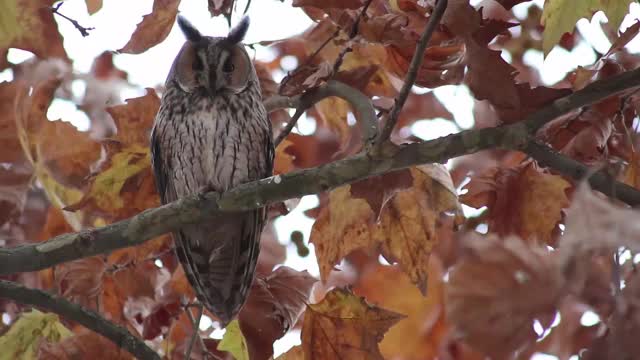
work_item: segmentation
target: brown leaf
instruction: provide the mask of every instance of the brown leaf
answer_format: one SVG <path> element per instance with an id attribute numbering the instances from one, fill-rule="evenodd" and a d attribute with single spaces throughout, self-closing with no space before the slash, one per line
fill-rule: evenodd
<path id="1" fill-rule="evenodd" d="M 105 51 L 94 59 L 92 66 L 91 73 L 98 79 L 104 80 L 114 78 L 118 78 L 126 80 L 128 78 L 128 74 L 124 71 L 116 68 L 113 62 L 113 52 L 109 51 Z"/>
<path id="2" fill-rule="evenodd" d="M 494 168 L 488 171 L 483 175 L 475 177 L 467 186 L 468 192 L 460 197 L 463 203 L 476 208 L 487 206 L 489 210 L 488 222 L 489 230 L 503 236 L 514 234 L 526 240 L 539 241 L 549 244 L 554 244 L 555 230 L 562 217 L 561 210 L 569 205 L 569 201 L 565 192 L 571 185 L 560 176 L 544 173 L 534 163 L 515 168 L 501 169 Z"/>
<path id="3" fill-rule="evenodd" d="M 432 248 L 438 242 L 437 233 L 440 213 L 446 211 L 456 211 L 458 207 L 457 196 L 447 188 L 426 174 L 431 170 L 427 167 L 411 168 L 413 186 L 409 189 L 398 192 L 382 211 L 379 222 L 372 221 L 374 214 L 367 202 L 362 199 L 355 199 L 351 197 L 349 185 L 332 191 L 329 196 L 329 206 L 322 209 L 312 229 L 310 242 L 314 244 L 319 264 L 322 280 L 326 279 L 334 265 L 351 252 L 361 248 L 368 251 L 380 248 L 384 256 L 391 261 L 398 261 L 402 268 L 424 293 L 426 289 L 427 266 Z"/>
<path id="4" fill-rule="evenodd" d="M 128 42 L 119 52 L 134 54 L 139 54 L 160 43 L 167 37 L 173 26 L 177 15 L 180 0 L 154 0 L 153 7 L 151 13 L 144 16 L 142 21 L 138 24 L 135 31 Z"/>
<path id="5" fill-rule="evenodd" d="M 106 338 L 92 331 L 85 328 L 80 328 L 74 335 L 56 343 L 42 342 L 39 347 L 37 359 L 42 360 L 63 360 L 86 359 L 134 360 L 134 358 L 126 351 Z"/>
<path id="6" fill-rule="evenodd" d="M 146 88 L 147 93 L 141 97 L 127 99 L 125 105 L 120 105 L 107 108 L 107 110 L 114 120 L 118 130 L 114 139 L 121 143 L 129 145 L 136 144 L 149 146 L 149 135 L 156 115 L 160 106 L 160 100 L 154 89 L 150 88 Z"/>
<path id="7" fill-rule="evenodd" d="M 363 199 L 368 202 L 369 207 L 373 210 L 376 222 L 379 220 L 382 209 L 391 198 L 399 191 L 409 189 L 413 184 L 413 177 L 409 169 L 398 171 L 376 176 L 351 184 L 350 189 L 351 197 L 355 199 Z"/>
<path id="8" fill-rule="evenodd" d="M 54 275 L 60 294 L 71 301 L 79 303 L 90 308 L 95 308 L 97 303 L 97 299 L 102 290 L 103 277 L 106 269 L 106 263 L 101 256 L 95 256 L 61 264 L 55 268 Z"/>
<path id="9" fill-rule="evenodd" d="M 513 351 L 517 351 L 535 342 L 537 336 L 533 329 L 533 321 L 538 319 L 544 328 L 550 326 L 556 310 L 555 306 L 563 295 L 564 279 L 558 263 L 546 249 L 531 246 L 516 237 L 509 237 L 502 240 L 495 236 L 481 237 L 471 233 L 465 240 L 466 253 L 456 265 L 449 271 L 449 280 L 445 288 L 447 318 L 451 321 L 467 343 L 491 356 L 502 358 Z"/>
<path id="10" fill-rule="evenodd" d="M 9 48 L 18 48 L 32 52 L 40 58 L 59 58 L 69 60 L 63 46 L 62 37 L 58 31 L 57 25 L 53 17 L 53 13 L 49 7 L 51 3 L 47 2 L 24 0 L 9 0 L 3 2 L 2 16 L 0 14 L 0 23 L 2 23 L 2 35 L 0 38 L 0 52 Z"/>
<path id="11" fill-rule="evenodd" d="M 4 114 L 0 118 L 0 143 L 2 143 L 2 150 L 0 153 L 0 163 L 17 163 L 26 162 L 26 158 L 22 149 L 18 135 L 16 126 L 15 111 L 15 101 L 19 87 L 17 82 L 2 82 L 0 85 L 0 113 Z"/>
<path id="12" fill-rule="evenodd" d="M 285 138 L 277 147 L 275 153 L 275 157 L 273 173 L 275 175 L 287 173 L 295 169 L 294 163 L 295 157 L 287 150 L 295 144 L 293 142 Z"/>
<path id="13" fill-rule="evenodd" d="M 636 22 L 623 31 L 612 45 L 608 51 L 603 57 L 607 57 L 621 50 L 632 40 L 637 36 L 640 31 L 640 20 L 636 20 Z"/>
<path id="14" fill-rule="evenodd" d="M 87 10 L 90 15 L 92 15 L 99 11 L 102 8 L 103 2 L 102 0 L 85 0 L 86 2 Z"/>
<path id="15" fill-rule="evenodd" d="M 364 299 L 353 295 L 350 291 L 342 289 L 334 289 L 318 304 L 308 305 L 303 324 L 302 333 L 302 345 L 304 353 L 306 359 L 383 359 L 378 346 L 387 330 L 405 316 L 397 313 L 367 304 Z"/>
<path id="16" fill-rule="evenodd" d="M 269 359 L 273 354 L 273 342 L 281 337 L 296 324 L 298 318 L 305 308 L 312 286 L 317 280 L 305 272 L 299 272 L 284 266 L 279 268 L 266 277 L 256 277 L 247 301 L 239 315 L 239 322 L 242 332 L 248 343 L 248 348 L 251 359 Z"/>

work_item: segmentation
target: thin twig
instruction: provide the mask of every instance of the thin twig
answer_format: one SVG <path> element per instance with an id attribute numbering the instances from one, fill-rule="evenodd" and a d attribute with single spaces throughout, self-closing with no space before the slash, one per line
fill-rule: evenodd
<path id="1" fill-rule="evenodd" d="M 358 34 L 359 29 L 359 25 L 363 16 L 365 15 L 367 10 L 371 4 L 373 0 L 367 0 L 362 9 L 359 13 L 355 20 L 349 33 L 349 45 L 344 47 L 339 54 L 336 59 L 332 68 L 332 77 L 336 75 L 343 62 L 344 58 L 346 54 L 352 51 L 351 42 Z"/>
<path id="2" fill-rule="evenodd" d="M 30 289 L 16 283 L 8 281 L 0 280 L 0 298 L 10 299 L 19 303 L 34 306 L 51 311 L 65 318 L 76 322 L 107 338 L 120 348 L 124 349 L 139 359 L 147 359 L 160 360 L 160 356 L 151 349 L 140 339 L 134 336 L 124 328 L 108 321 L 96 312 L 83 308 L 64 299 L 50 294 L 44 291 L 34 289 Z"/>
<path id="3" fill-rule="evenodd" d="M 305 112 L 306 108 L 298 108 L 287 124 L 284 129 L 283 128 L 274 141 L 275 148 L 276 147 L 290 134 L 290 133 L 293 129 L 297 123 L 297 122 L 304 112 Z"/>
<path id="4" fill-rule="evenodd" d="M 65 1 L 61 1 L 60 3 L 51 8 L 52 13 L 56 14 L 62 17 L 72 23 L 76 29 L 80 32 L 83 37 L 85 37 L 89 35 L 89 31 L 96 29 L 93 27 L 84 27 L 79 24 L 78 21 L 68 17 L 65 15 L 59 12 L 59 8 L 61 7 L 64 2 Z"/>
<path id="5" fill-rule="evenodd" d="M 417 47 L 410 64 L 403 86 L 395 100 L 394 106 L 387 117 L 384 127 L 377 141 L 377 145 L 380 146 L 389 139 L 397 121 L 400 113 L 408 97 L 415 82 L 421 65 L 423 60 L 425 50 L 432 35 L 439 23 L 446 9 L 448 0 L 438 0 L 435 8 L 429 19 L 425 29 L 418 42 Z"/>
<path id="6" fill-rule="evenodd" d="M 189 308 L 193 306 L 186 306 L 185 309 L 186 313 L 193 327 L 193 333 L 188 345 L 187 349 L 185 353 L 185 359 L 190 360 L 190 358 L 194 343 L 196 338 L 199 338 L 199 324 L 203 314 L 203 305 L 199 302 L 192 307 L 198 308 L 198 313 L 197 320 L 194 318 L 189 309 Z M 203 351 L 205 349 L 203 345 Z"/>

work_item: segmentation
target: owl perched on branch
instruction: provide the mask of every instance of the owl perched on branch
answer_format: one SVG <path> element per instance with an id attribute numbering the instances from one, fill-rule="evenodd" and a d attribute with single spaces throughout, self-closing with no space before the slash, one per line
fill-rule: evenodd
<path id="1" fill-rule="evenodd" d="M 207 191 L 223 192 L 238 185 L 272 175 L 274 152 L 270 122 L 262 102 L 259 82 L 252 61 L 241 43 L 248 29 L 248 18 L 244 18 L 226 37 L 205 37 L 185 19 L 178 17 L 178 24 L 187 39 L 174 61 L 166 81 L 166 87 L 151 135 L 152 162 L 158 191 L 163 204 L 196 193 Z M 177 255 L 200 302 L 226 325 L 239 312 L 246 299 L 254 277 L 260 247 L 259 242 L 265 218 L 265 209 L 219 214 L 205 223 L 187 226 L 173 234 Z"/>

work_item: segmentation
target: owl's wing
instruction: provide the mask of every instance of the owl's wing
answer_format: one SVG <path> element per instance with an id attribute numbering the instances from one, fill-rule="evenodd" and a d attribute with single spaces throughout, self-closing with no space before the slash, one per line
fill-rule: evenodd
<path id="1" fill-rule="evenodd" d="M 161 203 L 164 204 L 176 200 L 177 198 L 174 186 L 170 182 L 170 176 L 171 170 L 167 161 L 164 160 L 161 145 L 161 139 L 156 127 L 154 126 L 151 133 L 151 160 L 155 178 L 156 188 L 161 200 Z"/>

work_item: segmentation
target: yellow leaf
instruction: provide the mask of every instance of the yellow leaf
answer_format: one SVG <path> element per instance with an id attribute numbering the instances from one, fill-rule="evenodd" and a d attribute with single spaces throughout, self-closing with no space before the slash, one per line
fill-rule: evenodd
<path id="1" fill-rule="evenodd" d="M 547 0 L 545 2 L 541 21 L 545 28 L 543 35 L 543 50 L 546 57 L 552 49 L 559 41 L 563 34 L 569 32 L 573 31 L 577 21 L 583 18 L 591 19 L 592 15 L 598 11 L 602 10 L 609 20 L 611 27 L 617 31 L 624 17 L 628 12 L 630 3 L 634 2 L 634 0 Z"/>
<path id="2" fill-rule="evenodd" d="M 365 303 L 364 298 L 359 297 L 344 289 L 334 289 L 318 304 L 309 305 L 305 313 L 301 337 L 305 359 L 376 359 L 383 360 L 382 356 L 378 347 L 378 343 L 383 337 L 387 330 L 402 319 L 403 315 Z"/>
<path id="3" fill-rule="evenodd" d="M 226 331 L 222 339 L 218 345 L 217 349 L 221 351 L 225 351 L 231 353 L 236 360 L 249 360 L 249 355 L 246 340 L 240 329 L 239 325 L 238 320 L 234 320 L 226 327 Z"/>
<path id="4" fill-rule="evenodd" d="M 72 335 L 71 331 L 66 328 L 59 320 L 57 315 L 49 313 L 43 313 L 35 309 L 28 313 L 23 313 L 19 319 L 13 324 L 7 333 L 0 337 L 0 360 L 27 359 L 35 359 L 40 341 L 44 338 L 49 342 L 58 342 Z"/>

